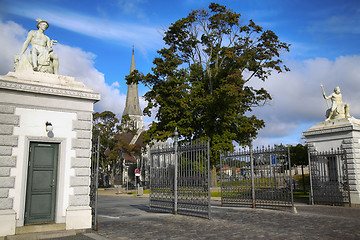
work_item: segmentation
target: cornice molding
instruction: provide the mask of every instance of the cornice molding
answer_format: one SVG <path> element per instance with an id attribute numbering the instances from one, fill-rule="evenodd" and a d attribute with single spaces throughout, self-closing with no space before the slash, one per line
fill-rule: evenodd
<path id="1" fill-rule="evenodd" d="M 87 99 L 97 101 L 101 100 L 100 99 L 100 94 L 98 93 L 77 90 L 61 88 L 52 87 L 38 84 L 34 84 L 21 82 L 9 81 L 2 79 L 0 79 L 0 88 L 10 90 L 26 92 L 37 93 L 51 95 L 62 96 L 76 98 Z"/>
<path id="2" fill-rule="evenodd" d="M 332 133 L 343 132 L 356 130 L 354 128 L 354 126 L 350 125 L 351 126 L 346 126 L 342 127 L 334 128 L 325 129 L 313 130 L 303 132 L 303 135 L 306 136 L 319 135 Z"/>

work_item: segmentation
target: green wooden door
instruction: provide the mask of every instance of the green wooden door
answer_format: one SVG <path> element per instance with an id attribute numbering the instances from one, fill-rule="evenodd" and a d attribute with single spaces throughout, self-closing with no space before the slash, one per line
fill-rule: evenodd
<path id="1" fill-rule="evenodd" d="M 57 179 L 57 172 L 58 152 L 59 144 L 48 143 L 30 142 L 30 149 L 28 171 L 27 189 L 25 211 L 25 224 L 55 222 L 56 191 Z"/>

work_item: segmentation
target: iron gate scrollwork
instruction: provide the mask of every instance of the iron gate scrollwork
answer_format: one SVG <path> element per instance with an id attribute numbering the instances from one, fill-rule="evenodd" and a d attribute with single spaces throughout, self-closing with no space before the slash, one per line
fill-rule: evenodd
<path id="1" fill-rule="evenodd" d="M 285 207 L 292 207 L 293 211 L 296 212 L 293 200 L 293 187 L 294 181 L 291 175 L 291 167 L 290 156 L 288 147 L 280 146 L 253 149 L 250 145 L 248 149 L 241 151 L 228 154 L 222 154 L 220 163 L 221 196 L 222 206 L 227 205 L 237 206 L 246 205 L 254 207 L 276 206 Z"/>
<path id="2" fill-rule="evenodd" d="M 93 142 L 91 160 L 91 172 L 90 181 L 91 179 L 90 186 L 90 204 L 92 215 L 92 229 L 96 231 L 98 230 L 97 210 L 98 194 L 98 183 L 99 175 L 98 177 L 99 161 L 99 156 L 100 140 L 100 136 L 93 138 Z"/>
<path id="3" fill-rule="evenodd" d="M 348 176 L 348 168 L 346 156 L 346 152 L 343 150 L 331 150 L 326 152 L 309 151 L 309 159 L 311 186 L 310 199 L 312 203 L 318 204 L 341 205 L 347 204 L 351 205 L 350 198 L 350 192 Z"/>
<path id="4" fill-rule="evenodd" d="M 154 209 L 158 210 L 172 213 L 174 210 L 174 172 L 175 168 L 174 159 L 174 147 L 163 146 L 156 148 L 150 149 L 150 209 Z"/>
<path id="5" fill-rule="evenodd" d="M 181 214 L 209 218 L 211 217 L 210 208 L 210 179 L 209 146 L 209 142 L 198 142 L 179 145 L 176 138 L 173 147 L 167 146 L 161 146 L 153 147 L 150 151 L 150 209 L 163 211 L 177 214 Z"/>

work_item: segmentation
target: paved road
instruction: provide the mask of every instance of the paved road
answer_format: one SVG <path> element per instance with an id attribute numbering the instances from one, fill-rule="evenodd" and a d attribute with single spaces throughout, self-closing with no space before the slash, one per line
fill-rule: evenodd
<path id="1" fill-rule="evenodd" d="M 111 239 L 360 239 L 360 208 L 355 208 L 301 205 L 297 205 L 297 214 L 281 210 L 221 207 L 218 201 L 214 202 L 212 209 L 212 219 L 210 220 L 186 216 L 149 212 L 148 207 L 148 198 L 99 196 L 99 230 L 96 235 Z M 80 240 L 91 239 L 81 235 L 76 238 L 61 238 L 66 239 Z"/>
<path id="2" fill-rule="evenodd" d="M 99 230 L 97 234 L 110 239 L 257 239 L 261 238 L 266 239 L 360 239 L 360 208 L 329 207 L 321 206 L 297 205 L 298 214 L 294 214 L 289 211 L 243 208 L 227 208 L 221 207 L 219 201 L 213 204 L 211 220 L 185 216 L 149 212 L 148 207 L 148 199 L 144 198 L 118 198 L 101 196 L 99 199 Z"/>

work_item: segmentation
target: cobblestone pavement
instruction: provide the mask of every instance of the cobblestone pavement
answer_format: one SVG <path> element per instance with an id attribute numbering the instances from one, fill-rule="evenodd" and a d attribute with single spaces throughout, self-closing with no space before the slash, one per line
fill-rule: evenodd
<path id="1" fill-rule="evenodd" d="M 99 230 L 97 234 L 110 239 L 262 239 L 360 239 L 360 208 L 333 207 L 327 206 L 311 206 L 303 204 L 297 206 L 298 213 L 294 214 L 289 211 L 282 210 L 254 209 L 243 207 L 221 207 L 219 201 L 214 203 L 212 209 L 212 219 L 210 220 L 186 216 L 149 212 L 147 205 L 149 199 L 141 198 L 118 198 L 101 196 L 99 199 Z"/>
<path id="2" fill-rule="evenodd" d="M 128 197 L 99 196 L 99 230 L 95 235 L 109 239 L 232 239 L 360 239 L 360 208 L 337 207 L 300 204 L 296 206 L 298 213 L 294 214 L 289 210 L 253 209 L 245 207 L 221 207 L 219 200 L 212 203 L 212 220 L 193 217 L 152 212 L 148 210 L 148 198 Z M 61 239 L 76 240 L 91 239 L 81 235 L 74 237 Z"/>
<path id="3" fill-rule="evenodd" d="M 82 234 L 78 234 L 74 236 L 67 237 L 51 238 L 51 240 L 95 240 L 107 240 L 107 238 L 105 238 L 95 233 L 84 233 Z"/>

